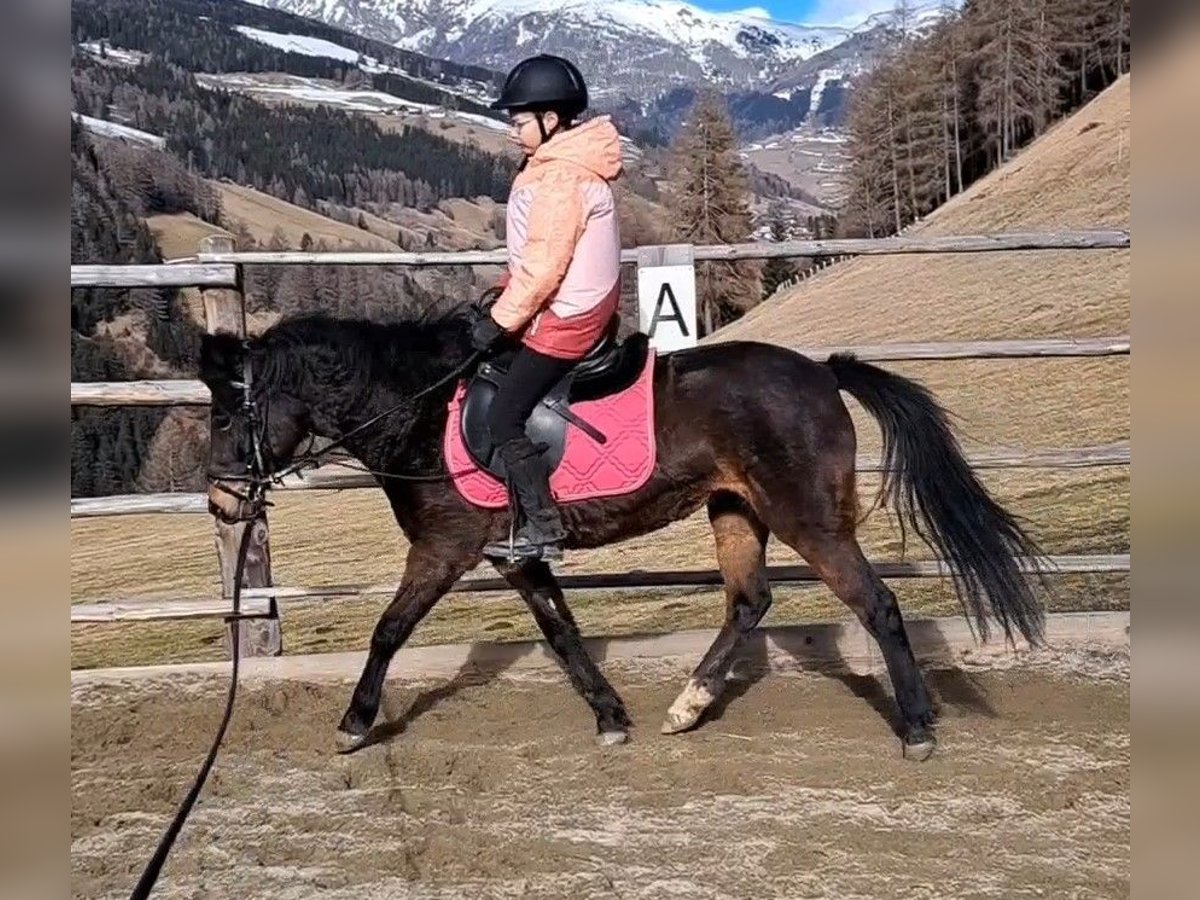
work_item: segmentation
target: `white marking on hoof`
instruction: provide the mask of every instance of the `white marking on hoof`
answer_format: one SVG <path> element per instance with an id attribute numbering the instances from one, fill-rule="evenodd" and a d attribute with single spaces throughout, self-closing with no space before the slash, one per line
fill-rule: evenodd
<path id="1" fill-rule="evenodd" d="M 626 743 L 628 739 L 628 733 L 624 731 L 606 731 L 599 733 L 596 737 L 596 741 L 599 746 L 612 746 Z"/>
<path id="2" fill-rule="evenodd" d="M 936 747 L 936 741 L 931 739 L 917 743 L 905 743 L 903 746 L 903 755 L 905 759 L 917 762 L 923 762 L 929 759 L 933 754 Z"/>
<path id="3" fill-rule="evenodd" d="M 670 707 L 661 729 L 663 734 L 672 734 L 681 732 L 694 727 L 715 697 L 706 687 L 689 680 L 687 685 Z"/>
<path id="4" fill-rule="evenodd" d="M 342 729 L 338 729 L 335 738 L 338 752 L 343 753 L 348 753 L 358 748 L 365 741 L 365 736 L 352 734 Z"/>

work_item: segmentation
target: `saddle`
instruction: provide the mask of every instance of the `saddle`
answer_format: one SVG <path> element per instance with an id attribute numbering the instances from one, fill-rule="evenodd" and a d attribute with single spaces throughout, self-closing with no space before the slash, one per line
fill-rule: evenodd
<path id="1" fill-rule="evenodd" d="M 557 383 L 537 405 L 527 420 L 526 433 L 535 445 L 545 448 L 543 455 L 552 473 L 564 457 L 568 425 L 577 428 L 598 445 L 605 445 L 608 436 L 573 410 L 573 405 L 610 396 L 630 387 L 644 371 L 650 344 L 648 335 L 638 332 L 619 342 L 613 328 Z M 490 405 L 508 372 L 517 350 L 510 350 L 481 363 L 467 386 L 462 400 L 460 430 L 464 447 L 474 464 L 503 482 L 505 478 L 504 465 L 492 440 L 487 424 Z"/>

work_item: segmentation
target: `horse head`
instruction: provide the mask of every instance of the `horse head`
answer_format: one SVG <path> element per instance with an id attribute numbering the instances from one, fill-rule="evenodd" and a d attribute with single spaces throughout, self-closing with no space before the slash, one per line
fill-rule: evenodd
<path id="1" fill-rule="evenodd" d="M 207 474 L 210 512 L 231 522 L 254 515 L 245 492 L 252 478 L 269 476 L 288 463 L 302 440 L 311 430 L 310 414 L 306 403 L 274 382 L 272 367 L 267 365 L 267 352 L 259 343 L 226 333 L 203 335 L 200 354 L 199 375 L 211 392 L 210 444 Z"/>

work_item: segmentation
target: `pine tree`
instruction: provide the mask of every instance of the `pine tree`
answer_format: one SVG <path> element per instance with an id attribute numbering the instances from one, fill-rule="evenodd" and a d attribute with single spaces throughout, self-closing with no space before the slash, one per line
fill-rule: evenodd
<path id="1" fill-rule="evenodd" d="M 1106 65 L 1111 65 L 1115 77 L 1119 77 L 1129 71 L 1129 57 L 1131 34 L 1131 0 L 1109 0 L 1106 4 L 1106 23 L 1102 32 L 1101 53 Z"/>
<path id="2" fill-rule="evenodd" d="M 738 156 L 736 137 L 723 100 L 710 91 L 700 94 L 672 145 L 669 167 L 668 203 L 673 212 L 672 239 L 693 245 L 744 243 L 752 238 L 753 228 L 745 173 Z M 703 335 L 741 316 L 762 299 L 761 264 L 754 261 L 742 260 L 727 262 L 704 261 L 696 262 L 697 301 Z"/>
<path id="3" fill-rule="evenodd" d="M 973 7 L 978 13 L 971 19 L 975 32 L 975 54 L 979 78 L 980 109 L 995 163 L 1006 161 L 1018 146 L 1033 133 L 1039 105 L 1037 27 L 1038 18 L 1037 3 L 1030 0 L 981 0 Z"/>
<path id="4" fill-rule="evenodd" d="M 771 296 L 780 284 L 796 275 L 796 265 L 791 259 L 783 257 L 772 257 L 763 265 L 762 280 L 763 299 Z M 767 220 L 771 241 L 776 243 L 788 240 L 792 232 L 789 213 L 782 201 L 774 200 L 768 205 Z"/>
<path id="5" fill-rule="evenodd" d="M 847 179 L 848 194 L 842 215 L 842 230 L 848 236 L 861 235 L 873 238 L 891 233 L 888 226 L 889 217 L 893 222 L 898 214 L 894 204 L 895 185 L 891 133 L 887 113 L 887 100 L 883 80 L 877 76 L 860 79 L 851 97 L 847 123 L 849 132 L 848 151 L 852 160 Z"/>
<path id="6" fill-rule="evenodd" d="M 942 18 L 930 37 L 930 49 L 940 102 L 944 174 L 944 196 L 948 198 L 962 191 L 964 186 L 963 165 L 964 148 L 963 127 L 963 95 L 965 90 L 964 63 L 966 54 L 962 22 L 953 6 L 943 3 Z"/>
<path id="7" fill-rule="evenodd" d="M 898 24 L 872 73 L 856 79 L 848 115 L 850 165 L 846 180 L 847 195 L 838 226 L 842 234 L 879 236 L 897 231 L 1008 158 L 1065 113 L 1091 98 L 1089 94 L 1129 69 L 1129 0 L 966 0 L 960 12 L 944 6 L 944 19 L 925 37 L 914 36 L 905 26 L 910 13 L 906 2 L 897 9 Z"/>

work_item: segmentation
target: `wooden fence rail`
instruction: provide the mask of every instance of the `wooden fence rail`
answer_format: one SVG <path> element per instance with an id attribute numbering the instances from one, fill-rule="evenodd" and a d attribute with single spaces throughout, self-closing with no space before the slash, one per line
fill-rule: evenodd
<path id="1" fill-rule="evenodd" d="M 850 352 L 865 361 L 923 361 L 980 359 L 1071 358 L 1130 355 L 1131 343 L 1128 335 L 1091 338 L 970 341 L 941 341 L 796 348 L 800 352 L 814 359 L 823 359 L 836 352 Z M 144 380 L 120 382 L 71 382 L 71 404 L 83 406 L 139 406 L 208 405 L 211 400 L 207 387 L 199 380 Z"/>
<path id="2" fill-rule="evenodd" d="M 216 248 L 202 250 L 195 260 L 157 265 L 71 265 L 71 287 L 236 287 L 237 281 L 236 265 L 364 265 L 429 266 L 504 265 L 507 261 L 506 250 L 434 252 L 239 252 Z M 1009 251 L 1082 250 L 1126 249 L 1132 244 L 1128 229 L 1094 229 L 1088 230 L 1029 233 L 1018 232 L 953 236 L 909 235 L 878 239 L 845 239 L 754 242 L 724 245 L 701 245 L 694 248 L 694 260 L 722 260 L 871 255 L 970 253 Z M 622 251 L 622 263 L 635 264 L 638 258 L 638 248 Z"/>
<path id="3" fill-rule="evenodd" d="M 229 613 L 228 601 L 206 599 L 124 599 L 73 604 L 71 608 L 71 622 L 82 623 L 220 618 Z M 564 591 L 678 590 L 716 588 L 724 584 L 719 570 L 675 570 L 559 575 L 558 580 Z M 271 598 L 280 601 L 308 602 L 394 594 L 398 586 L 395 582 L 375 585 L 334 585 L 315 587 L 285 587 L 256 588 L 244 591 L 242 609 L 248 614 L 262 614 L 268 610 Z M 1131 570 L 1130 554 L 1050 556 L 1048 560 L 1051 574 L 1064 575 L 1122 573 Z M 904 562 L 876 562 L 872 564 L 882 579 L 944 577 L 953 573 L 952 567 L 940 560 L 919 560 Z M 774 565 L 767 567 L 768 579 L 775 585 L 816 583 L 821 578 L 807 565 Z M 458 581 L 451 589 L 451 593 L 511 593 L 511 585 L 497 577 L 468 577 Z M 1021 559 L 1019 563 L 1025 572 L 1031 569 L 1027 560 Z"/>
<path id="4" fill-rule="evenodd" d="M 71 265 L 71 287 L 150 288 L 177 287 L 236 287 L 238 280 L 237 266 L 231 264 L 194 263 L 185 265 L 164 264 L 126 265 Z"/>
<path id="5" fill-rule="evenodd" d="M 211 395 L 203 381 L 187 379 L 137 380 L 115 382 L 71 382 L 71 406 L 115 407 L 138 406 L 208 406 L 211 402 Z"/>
<path id="6" fill-rule="evenodd" d="M 1004 469 L 1051 468 L 1062 469 L 1119 466 L 1130 464 L 1130 447 L 1127 441 L 1091 447 L 1029 451 L 1011 450 L 994 450 L 968 454 L 968 461 L 972 468 L 989 470 Z M 208 512 L 206 494 L 173 492 L 74 498 L 70 501 L 70 518 L 85 518 L 148 514 L 199 514 Z M 355 464 L 341 464 L 335 461 L 301 475 L 290 476 L 274 489 L 283 491 L 338 490 L 376 488 L 379 484 L 371 474 L 356 469 Z M 860 456 L 856 462 L 858 472 L 879 472 L 884 467 L 877 457 Z"/>
<path id="7" fill-rule="evenodd" d="M 823 359 L 834 352 L 851 352 L 863 361 L 941 361 L 977 359 L 1080 358 L 1131 354 L 1131 344 L 1129 335 L 1090 338 L 904 342 L 836 347 L 798 347 L 797 351 L 814 359 Z"/>
<path id="8" fill-rule="evenodd" d="M 902 236 L 878 239 L 844 239 L 755 242 L 720 245 L 696 245 L 693 251 L 694 261 L 873 255 L 968 253 L 1009 251 L 1084 250 L 1124 249 L 1130 247 L 1130 231 L 1114 229 L 1089 230 L 1029 233 L 1018 232 L 951 236 Z M 409 266 L 502 265 L 507 262 L 506 250 L 488 251 L 418 252 L 370 252 L 348 251 L 314 253 L 293 251 L 259 252 L 201 253 L 198 258 L 201 262 L 252 265 L 320 264 L 329 265 L 404 265 Z M 638 262 L 638 248 L 622 250 L 622 262 L 633 264 Z"/>

